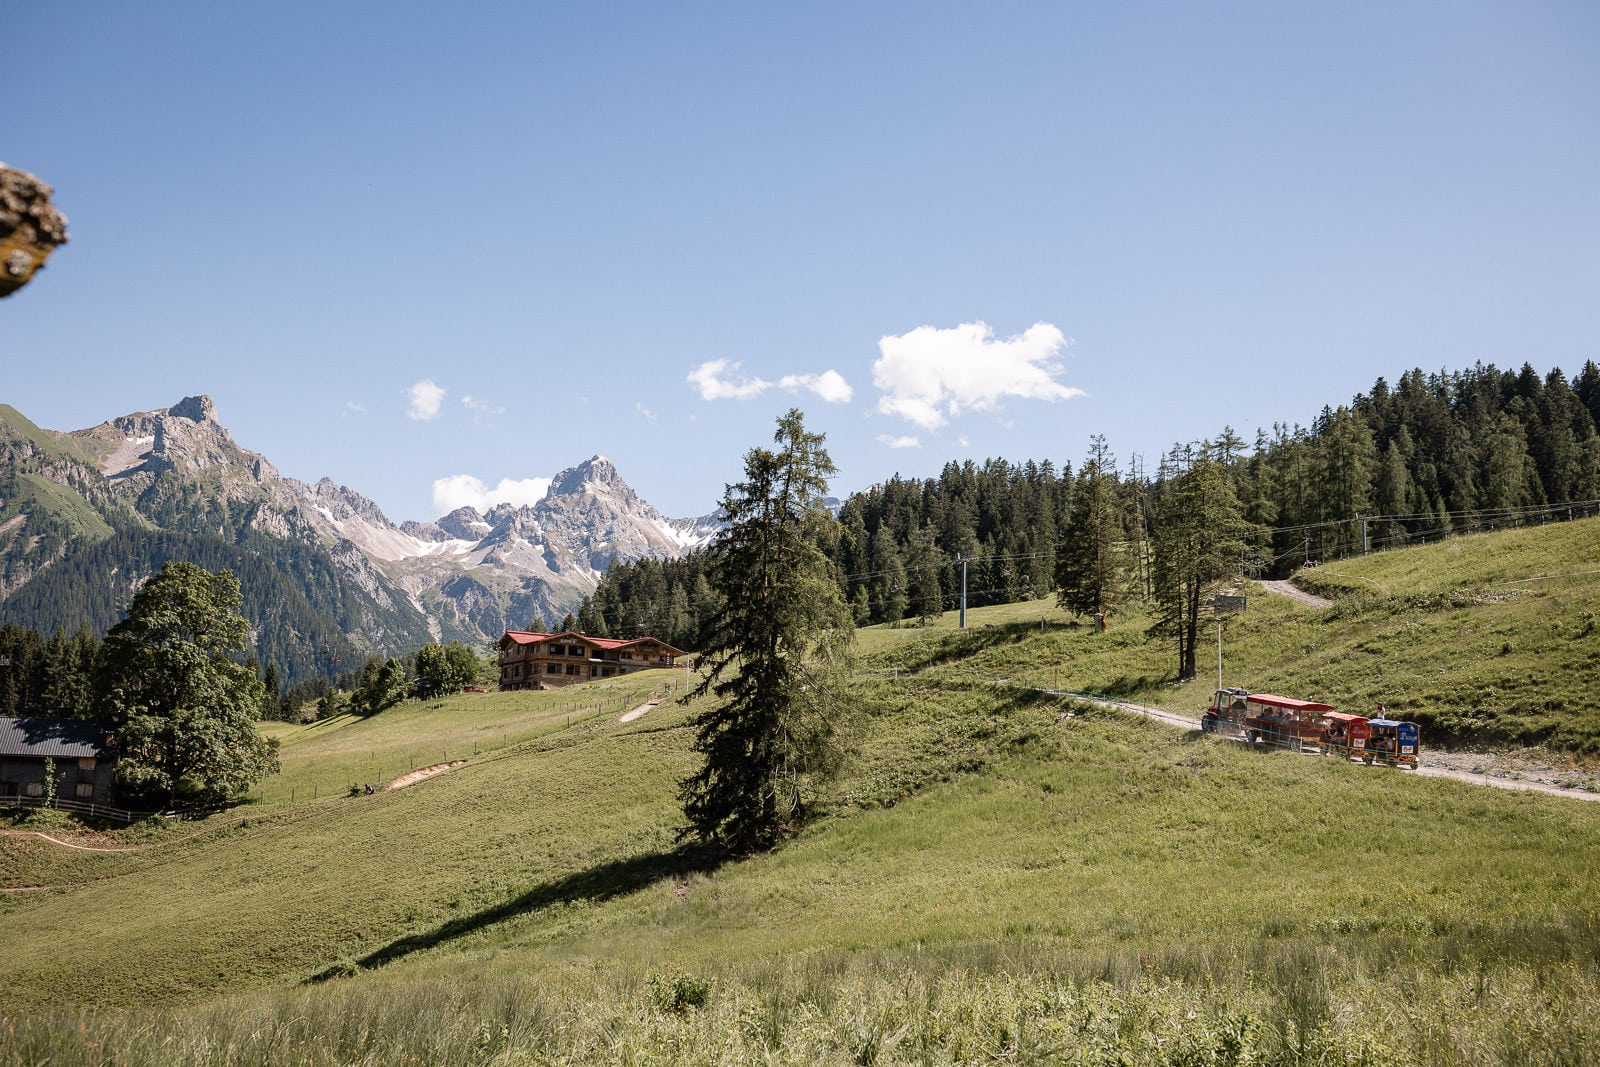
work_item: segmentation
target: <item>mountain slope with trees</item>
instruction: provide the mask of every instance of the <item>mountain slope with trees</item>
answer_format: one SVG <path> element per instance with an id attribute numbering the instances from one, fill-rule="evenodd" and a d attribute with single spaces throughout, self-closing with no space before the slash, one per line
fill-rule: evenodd
<path id="1" fill-rule="evenodd" d="M 831 554 L 837 580 L 859 624 L 893 622 L 955 608 L 961 599 L 964 562 L 968 606 L 1008 603 L 1070 589 L 1063 603 L 1086 613 L 1156 592 L 1152 567 L 1165 522 L 1183 519 L 1170 506 L 1171 485 L 1194 461 L 1215 462 L 1239 506 L 1234 551 L 1241 574 L 1281 577 L 1296 566 L 1471 531 L 1596 514 L 1600 505 L 1600 366 L 1589 360 L 1571 384 L 1558 368 L 1541 378 L 1530 366 L 1507 372 L 1486 364 L 1453 373 L 1406 372 L 1392 388 L 1384 378 L 1346 405 L 1324 408 L 1308 427 L 1281 423 L 1257 432 L 1253 446 L 1225 426 L 1209 441 L 1181 444 L 1153 465 L 1138 456 L 1121 465 L 1104 437 L 1092 438 L 1081 471 L 1046 460 L 947 463 L 937 478 L 909 479 L 898 475 L 847 498 L 838 513 L 839 535 Z M 692 648 L 710 609 L 699 562 L 693 557 L 612 570 L 594 593 L 588 622 L 614 636 L 650 631 L 680 647 Z"/>

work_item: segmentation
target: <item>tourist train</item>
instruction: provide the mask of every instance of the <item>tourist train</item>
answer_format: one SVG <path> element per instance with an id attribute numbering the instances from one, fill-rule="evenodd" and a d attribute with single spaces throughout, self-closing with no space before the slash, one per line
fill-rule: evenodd
<path id="1" fill-rule="evenodd" d="M 1332 705 L 1267 694 L 1253 694 L 1238 688 L 1219 689 L 1201 720 L 1202 730 L 1248 743 L 1279 747 L 1310 754 L 1331 755 L 1368 764 L 1416 768 L 1420 751 L 1420 730 L 1416 723 L 1389 719 L 1382 704 L 1376 716 L 1366 717 L 1337 711 Z"/>

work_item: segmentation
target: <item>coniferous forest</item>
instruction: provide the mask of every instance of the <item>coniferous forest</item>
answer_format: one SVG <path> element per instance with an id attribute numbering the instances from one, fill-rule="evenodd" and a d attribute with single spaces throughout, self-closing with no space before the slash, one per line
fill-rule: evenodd
<path id="1" fill-rule="evenodd" d="M 1259 577 L 1281 577 L 1300 565 L 1477 530 L 1593 515 L 1600 505 L 1600 368 L 1589 360 L 1571 383 L 1559 368 L 1542 377 L 1526 364 L 1517 372 L 1482 364 L 1457 372 L 1406 371 L 1394 385 L 1381 378 L 1348 404 L 1324 408 L 1308 426 L 1277 423 L 1246 440 L 1226 425 L 1207 441 L 1176 444 L 1162 457 L 1115 457 L 1115 441 L 1085 441 L 1076 472 L 1072 460 L 948 462 L 937 477 L 919 479 L 896 476 L 849 497 L 840 509 L 834 571 L 858 624 L 881 623 L 932 615 L 958 606 L 965 561 L 967 604 L 975 607 L 1042 596 L 1060 587 L 1059 557 L 1072 543 L 1073 501 L 1101 487 L 1097 480 L 1108 476 L 1122 543 L 1121 595 L 1149 592 L 1151 545 L 1158 535 L 1163 488 L 1200 455 L 1217 461 L 1226 469 L 1247 528 L 1245 570 Z M 648 632 L 688 650 L 717 607 L 699 555 L 680 559 L 614 564 L 577 616 L 577 626 L 590 633 L 625 637 Z"/>

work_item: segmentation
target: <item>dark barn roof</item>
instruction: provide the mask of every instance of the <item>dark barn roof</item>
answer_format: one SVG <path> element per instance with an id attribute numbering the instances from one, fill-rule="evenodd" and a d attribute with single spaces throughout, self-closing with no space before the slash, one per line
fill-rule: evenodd
<path id="1" fill-rule="evenodd" d="M 22 718 L 0 717 L 0 756 L 18 756 L 63 758 L 106 757 L 110 755 L 112 747 L 105 727 L 92 723 L 72 722 L 40 718 Z"/>

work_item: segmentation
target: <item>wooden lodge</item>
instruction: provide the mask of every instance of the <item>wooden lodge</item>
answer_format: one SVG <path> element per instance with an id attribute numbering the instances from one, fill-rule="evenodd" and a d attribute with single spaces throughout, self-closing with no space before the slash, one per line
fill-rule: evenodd
<path id="1" fill-rule="evenodd" d="M 41 800 L 51 792 L 46 781 L 47 768 L 53 768 L 55 795 L 65 800 L 104 804 L 111 798 L 115 766 L 116 748 L 104 727 L 95 724 L 30 717 L 0 717 L 0 804 L 17 802 L 16 798 Z"/>
<path id="2" fill-rule="evenodd" d="M 671 669 L 685 653 L 653 637 L 642 637 L 630 640 L 599 638 L 572 632 L 549 634 L 508 630 L 498 642 L 501 690 L 549 689 L 651 669 Z"/>

